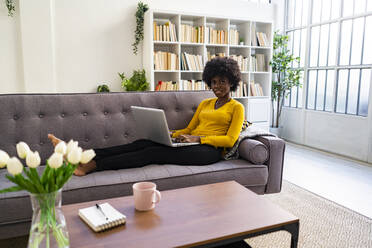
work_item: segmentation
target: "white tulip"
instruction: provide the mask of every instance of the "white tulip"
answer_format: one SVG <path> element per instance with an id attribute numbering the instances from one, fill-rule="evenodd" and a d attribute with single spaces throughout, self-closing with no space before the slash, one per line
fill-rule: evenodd
<path id="1" fill-rule="evenodd" d="M 26 158 L 27 154 L 30 150 L 29 146 L 24 142 L 19 142 L 16 146 L 17 153 L 19 157 L 19 158 L 24 159 Z"/>
<path id="2" fill-rule="evenodd" d="M 9 155 L 4 151 L 0 150 L 0 168 L 4 168 L 6 165 L 9 159 Z"/>
<path id="3" fill-rule="evenodd" d="M 29 151 L 26 157 L 26 162 L 27 166 L 31 168 L 35 168 L 39 166 L 41 161 L 39 154 L 37 151 L 35 152 L 30 151 L 30 153 Z"/>
<path id="4" fill-rule="evenodd" d="M 68 152 L 67 159 L 71 164 L 78 164 L 80 162 L 82 155 L 82 149 L 79 147 L 74 148 L 69 154 Z"/>
<path id="5" fill-rule="evenodd" d="M 67 146 L 65 142 L 64 141 L 60 141 L 62 142 L 59 142 L 56 146 L 54 150 L 55 152 L 60 153 L 63 155 L 65 155 L 67 151 Z"/>
<path id="6" fill-rule="evenodd" d="M 22 173 L 23 169 L 23 166 L 19 159 L 15 157 L 13 157 L 8 160 L 7 167 L 8 172 L 14 176 L 19 174 Z"/>
<path id="7" fill-rule="evenodd" d="M 63 155 L 60 153 L 59 153 L 56 152 L 52 154 L 48 160 L 48 165 L 52 168 L 56 169 L 62 166 L 63 162 Z"/>
<path id="8" fill-rule="evenodd" d="M 70 140 L 67 144 L 67 148 L 66 153 L 68 154 L 73 150 L 78 147 L 78 142 L 76 141 Z"/>
<path id="9" fill-rule="evenodd" d="M 82 156 L 80 162 L 83 164 L 85 164 L 91 161 L 95 156 L 96 155 L 93 149 L 91 149 L 84 151 L 82 154 Z"/>

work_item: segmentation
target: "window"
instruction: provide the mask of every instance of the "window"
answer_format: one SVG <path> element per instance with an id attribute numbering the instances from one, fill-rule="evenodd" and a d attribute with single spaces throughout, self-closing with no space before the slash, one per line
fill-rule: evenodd
<path id="1" fill-rule="evenodd" d="M 372 0 L 286 0 L 286 33 L 289 37 L 289 43 L 288 48 L 294 56 L 300 56 L 300 64 L 294 63 L 291 67 L 303 69 L 303 87 L 292 89 L 289 93 L 288 99 L 284 100 L 284 106 L 302 108 L 302 92 L 307 93 L 304 100 L 306 109 L 354 115 L 367 116 L 368 110 L 369 89 L 371 82 L 372 56 L 372 33 L 368 31 L 372 29 Z"/>

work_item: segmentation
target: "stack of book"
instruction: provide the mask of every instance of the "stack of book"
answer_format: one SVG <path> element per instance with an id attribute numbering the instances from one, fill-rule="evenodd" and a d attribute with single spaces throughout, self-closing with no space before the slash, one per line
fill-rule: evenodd
<path id="1" fill-rule="evenodd" d="M 263 90 L 261 85 L 258 83 L 256 83 L 252 80 L 250 84 L 250 96 L 264 96 Z"/>
<path id="2" fill-rule="evenodd" d="M 234 29 L 230 29 L 230 45 L 239 45 L 239 33 L 238 31 Z"/>
<path id="3" fill-rule="evenodd" d="M 241 55 L 230 55 L 230 58 L 234 59 L 238 64 L 241 71 L 244 72 L 249 70 L 249 58 L 245 57 L 244 57 Z"/>
<path id="4" fill-rule="evenodd" d="M 181 80 L 182 89 L 185 90 L 207 90 L 207 86 L 203 81 L 199 80 Z"/>
<path id="5" fill-rule="evenodd" d="M 200 71 L 202 71 L 204 67 L 202 57 L 202 55 L 194 55 L 183 52 L 181 56 L 181 70 Z"/>
<path id="6" fill-rule="evenodd" d="M 269 40 L 268 39 L 266 33 L 262 32 L 256 32 L 255 26 L 253 24 L 251 32 L 251 45 L 254 46 L 266 46 L 264 47 L 270 46 Z"/>
<path id="7" fill-rule="evenodd" d="M 227 55 L 224 53 L 220 53 L 212 54 L 212 56 L 208 50 L 207 55 L 207 57 L 208 61 L 209 61 L 214 58 L 217 57 L 224 57 Z"/>
<path id="8" fill-rule="evenodd" d="M 206 27 L 205 34 L 206 32 L 206 43 L 213 44 L 227 44 L 228 42 L 227 31 L 223 30 L 216 30 L 212 27 Z"/>
<path id="9" fill-rule="evenodd" d="M 231 92 L 231 97 L 244 97 L 248 96 L 248 83 L 246 82 L 241 82 L 243 81 L 239 82 L 239 86 L 235 92 Z"/>
<path id="10" fill-rule="evenodd" d="M 254 54 L 256 55 L 251 55 L 250 60 L 251 58 L 249 69 L 250 67 L 250 71 L 262 71 L 262 72 L 266 71 L 265 59 L 265 55 L 263 54 Z"/>
<path id="11" fill-rule="evenodd" d="M 179 69 L 178 62 L 178 57 L 176 54 L 167 52 L 159 51 L 155 52 L 154 53 L 154 69 L 157 70 L 177 70 Z"/>
<path id="12" fill-rule="evenodd" d="M 199 26 L 195 27 L 191 26 L 193 25 L 181 24 L 181 42 L 201 43 L 204 43 L 204 35 L 205 29 L 204 31 L 204 26 Z"/>
<path id="13" fill-rule="evenodd" d="M 257 38 L 259 46 L 263 46 L 265 47 L 269 46 L 269 42 L 265 33 L 261 32 L 257 32 Z"/>
<path id="14" fill-rule="evenodd" d="M 175 91 L 180 90 L 179 85 L 180 84 L 174 81 L 158 81 L 158 83 L 155 88 L 155 91 Z"/>
<path id="15" fill-rule="evenodd" d="M 167 22 L 163 25 L 157 25 L 157 24 L 154 20 L 153 27 L 153 39 L 156 41 L 167 41 L 176 42 L 177 40 L 177 34 L 175 24 L 173 24 L 169 21 Z"/>

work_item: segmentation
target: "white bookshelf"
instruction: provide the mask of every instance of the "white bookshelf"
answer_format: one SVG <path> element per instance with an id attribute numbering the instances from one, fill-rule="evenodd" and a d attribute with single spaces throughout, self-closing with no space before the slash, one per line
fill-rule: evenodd
<path id="1" fill-rule="evenodd" d="M 154 91 L 158 81 L 174 81 L 179 83 L 183 80 L 202 80 L 202 71 L 181 70 L 181 57 L 184 52 L 194 55 L 202 55 L 203 67 L 208 60 L 207 54 L 223 53 L 227 56 L 236 55 L 240 55 L 249 59 L 252 55 L 263 54 L 265 59 L 264 69 L 259 71 L 253 70 L 249 65 L 248 70 L 241 71 L 243 82 L 248 84 L 248 96 L 238 96 L 233 98 L 239 101 L 245 106 L 246 116 L 247 120 L 258 126 L 269 129 L 271 96 L 271 83 L 272 77 L 269 62 L 272 57 L 272 52 L 273 26 L 271 22 L 260 22 L 249 19 L 222 18 L 213 16 L 179 12 L 174 12 L 151 9 L 145 13 L 143 58 L 146 75 L 150 82 L 150 90 Z M 205 31 L 204 34 L 204 42 L 195 43 L 189 42 L 181 42 L 181 25 L 187 25 L 195 27 L 204 27 L 204 32 L 207 27 L 219 30 L 223 30 L 227 36 L 227 44 L 214 44 L 206 43 L 207 39 Z M 158 51 L 169 52 L 177 55 L 178 70 L 154 70 L 154 52 Z M 162 25 L 169 21 L 173 24 L 175 24 L 177 41 L 154 41 L 154 20 L 158 25 Z M 269 44 L 265 46 L 261 46 L 251 41 L 254 36 L 252 31 L 265 33 Z M 263 92 L 263 96 L 251 96 L 251 89 L 250 85 L 252 81 L 260 85 Z M 244 44 L 233 42 L 230 39 L 230 28 L 239 31 L 239 38 L 243 38 Z M 180 90 L 183 90 L 182 85 L 180 85 Z"/>

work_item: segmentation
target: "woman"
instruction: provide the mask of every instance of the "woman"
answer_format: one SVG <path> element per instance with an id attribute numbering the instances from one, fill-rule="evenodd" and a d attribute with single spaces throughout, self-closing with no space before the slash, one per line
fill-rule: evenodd
<path id="1" fill-rule="evenodd" d="M 170 147 L 147 140 L 137 140 L 132 143 L 118 146 L 100 149 L 95 149 L 96 157 L 89 163 L 79 165 L 74 174 L 78 176 L 83 176 L 95 170 L 107 170 L 140 167 L 150 164 L 205 165 L 214 163 L 220 160 L 224 148 L 232 147 L 238 138 L 241 130 L 244 118 L 244 106 L 235 100 L 230 98 L 230 92 L 236 90 L 241 80 L 241 74 L 237 62 L 229 58 L 223 58 L 217 57 L 206 64 L 203 74 L 203 80 L 214 93 L 217 98 L 206 99 L 201 102 L 187 128 L 174 131 L 171 135 L 179 142 L 199 142 L 201 145 L 197 145 L 178 147 Z M 60 140 L 52 135 L 48 135 L 55 146 Z"/>

